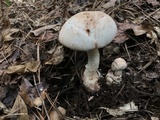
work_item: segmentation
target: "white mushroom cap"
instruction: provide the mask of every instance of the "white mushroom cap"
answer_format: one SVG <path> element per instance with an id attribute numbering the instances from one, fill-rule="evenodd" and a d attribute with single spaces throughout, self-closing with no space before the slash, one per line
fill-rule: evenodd
<path id="1" fill-rule="evenodd" d="M 116 34 L 117 30 L 117 28 L 116 24 L 112 18 L 108 15 L 103 12 L 99 11 L 83 11 L 85 12 L 81 12 L 73 16 L 65 22 L 65 23 L 62 27 L 59 34 L 59 41 L 65 46 L 71 49 L 82 51 L 88 51 L 97 48 L 101 48 L 105 46 L 111 42 L 114 38 Z"/>
<path id="2" fill-rule="evenodd" d="M 127 65 L 126 61 L 122 58 L 118 58 L 116 59 L 115 59 L 111 65 L 111 69 L 114 71 L 120 71 L 124 70 L 127 66 Z"/>

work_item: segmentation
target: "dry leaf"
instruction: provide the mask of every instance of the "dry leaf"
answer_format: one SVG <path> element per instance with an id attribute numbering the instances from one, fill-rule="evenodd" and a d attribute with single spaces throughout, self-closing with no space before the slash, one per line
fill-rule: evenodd
<path id="1" fill-rule="evenodd" d="M 117 23 L 118 29 L 116 37 L 114 38 L 114 42 L 117 43 L 122 43 L 129 39 L 129 38 L 125 33 L 125 32 L 127 29 L 131 29 L 134 25 L 135 24 L 131 24 L 126 22 L 127 23 Z"/>
<path id="2" fill-rule="evenodd" d="M 1 40 L 5 42 L 14 40 L 14 38 L 10 35 L 14 35 L 13 34 L 18 32 L 20 30 L 16 28 L 9 28 L 7 29 L 2 30 L 1 34 L 0 38 L 1 36 Z"/>
<path id="3" fill-rule="evenodd" d="M 152 17 L 155 19 L 160 19 L 160 10 L 155 13 L 154 14 Z"/>
<path id="4" fill-rule="evenodd" d="M 7 58 L 11 56 L 14 51 L 11 47 L 12 46 L 10 46 L 3 44 L 3 47 L 1 51 L 0 52 L 0 63 L 1 63 L 7 59 Z"/>
<path id="5" fill-rule="evenodd" d="M 5 73 L 11 74 L 16 73 L 20 74 L 19 73 L 33 72 L 37 72 L 38 69 L 40 65 L 40 61 L 32 61 L 30 62 L 25 63 L 27 64 L 21 65 L 13 65 L 8 67 L 6 71 L 5 69 Z"/>
<path id="6" fill-rule="evenodd" d="M 32 96 L 34 96 L 32 92 L 31 94 L 31 88 L 32 90 L 33 86 L 28 80 L 24 78 L 22 81 L 20 88 L 20 92 L 19 93 L 22 97 L 25 103 L 28 104 L 29 104 L 30 107 L 33 107 L 33 103 L 34 97 Z"/>
<path id="7" fill-rule="evenodd" d="M 134 25 L 136 26 L 132 26 L 132 28 L 134 32 L 135 35 L 138 36 L 146 33 L 148 30 L 142 28 L 144 27 L 141 25 L 140 26 Z"/>
<path id="8" fill-rule="evenodd" d="M 155 28 L 154 26 L 154 29 L 157 33 L 158 37 L 160 37 L 160 27 L 156 26 Z"/>
<path id="9" fill-rule="evenodd" d="M 20 91 L 19 93 L 22 97 L 26 104 L 27 104 L 31 107 L 35 107 L 34 106 L 38 107 L 42 105 L 42 102 L 46 97 L 47 86 L 46 86 L 42 83 L 36 85 L 38 86 L 34 87 L 33 86 L 28 80 L 24 78 L 22 82 L 20 87 Z M 41 96 L 41 98 L 40 98 L 36 88 L 37 87 Z"/>
<path id="10" fill-rule="evenodd" d="M 149 4 L 152 4 L 154 6 L 160 5 L 160 1 L 159 3 L 157 0 L 147 0 L 148 5 Z"/>
<path id="11" fill-rule="evenodd" d="M 20 115 L 17 115 L 17 119 L 15 120 L 29 120 L 28 111 L 27 107 L 20 95 L 18 95 L 13 106 L 11 110 L 11 113 L 17 113 Z"/>
<path id="12" fill-rule="evenodd" d="M 45 33 L 40 35 L 38 40 L 41 40 L 43 42 L 47 42 L 56 38 L 57 38 L 58 34 L 59 33 L 54 33 L 51 31 L 46 31 Z"/>
<path id="13" fill-rule="evenodd" d="M 9 110 L 0 100 L 0 109 L 4 111 L 3 112 L 6 114 L 9 114 L 10 111 Z"/>
<path id="14" fill-rule="evenodd" d="M 64 57 L 64 53 L 63 46 L 60 46 L 56 47 L 53 51 L 51 50 L 47 53 L 52 53 L 52 54 L 49 60 L 46 61 L 45 64 L 50 64 L 57 65 L 62 62 L 62 61 Z"/>
<path id="15" fill-rule="evenodd" d="M 54 110 L 52 110 L 49 114 L 50 120 L 62 120 L 63 118 L 61 115 Z M 62 115 L 65 116 L 66 114 L 66 110 L 64 108 L 60 107 L 58 107 L 59 113 L 60 111 Z"/>
<path id="16" fill-rule="evenodd" d="M 10 2 L 15 2 L 17 4 L 22 3 L 24 1 L 22 0 L 10 0 Z"/>
<path id="17" fill-rule="evenodd" d="M 38 97 L 34 99 L 33 104 L 34 106 L 38 107 L 42 105 L 43 100 L 39 97 Z"/>
<path id="18" fill-rule="evenodd" d="M 137 36 L 142 35 L 148 33 L 152 33 L 150 32 L 154 30 L 154 29 L 153 25 L 149 23 L 144 23 L 143 25 L 139 25 L 130 23 L 125 22 L 127 23 L 117 23 L 118 27 L 118 31 L 116 36 L 114 40 L 115 43 L 122 43 L 126 41 L 128 39 L 129 39 L 127 35 L 125 33 L 126 30 L 131 29 L 132 29 L 135 35 Z M 154 36 L 152 35 L 148 37 Z M 154 38 L 153 40 L 155 40 Z"/>
<path id="19" fill-rule="evenodd" d="M 151 120 L 159 120 L 159 118 L 157 117 L 151 117 Z"/>
<path id="20" fill-rule="evenodd" d="M 3 17 L 1 23 L 1 25 L 2 29 L 6 29 L 10 27 L 11 23 L 10 24 L 10 20 L 8 16 L 8 11 Z"/>
<path id="21" fill-rule="evenodd" d="M 110 1 L 103 5 L 102 7 L 106 9 L 111 8 L 109 7 L 114 7 L 115 5 L 116 0 L 110 0 Z"/>
<path id="22" fill-rule="evenodd" d="M 12 65 L 14 66 L 9 66 L 7 70 L 5 70 L 5 73 L 11 74 L 14 73 L 24 73 L 25 66 L 23 65 Z"/>
<path id="23" fill-rule="evenodd" d="M 37 72 L 38 69 L 40 65 L 40 61 L 32 61 L 30 62 L 29 62 L 25 64 L 25 68 L 24 72 Z"/>
<path id="24" fill-rule="evenodd" d="M 153 43 L 157 44 L 158 42 L 158 38 L 155 32 L 154 31 L 150 31 L 147 33 L 147 37 L 150 38 L 151 38 L 151 43 L 150 41 L 151 45 Z"/>
<path id="25" fill-rule="evenodd" d="M 37 107 L 41 106 L 46 97 L 46 90 L 44 90 L 40 92 L 41 97 L 36 97 L 33 101 L 33 105 Z"/>
<path id="26" fill-rule="evenodd" d="M 58 31 L 57 26 L 58 25 L 53 24 L 55 25 L 48 25 L 37 29 L 33 31 L 30 32 L 32 33 L 36 36 L 40 35 L 41 34 L 47 30 L 51 29 L 55 29 L 53 30 Z"/>
<path id="27" fill-rule="evenodd" d="M 117 116 L 126 114 L 126 112 L 129 112 L 138 111 L 138 106 L 136 106 L 134 102 L 129 102 L 131 103 L 124 104 L 123 106 L 119 107 L 116 109 L 104 108 L 106 107 L 100 107 L 100 109 L 104 109 L 105 110 L 111 115 L 115 117 Z"/>

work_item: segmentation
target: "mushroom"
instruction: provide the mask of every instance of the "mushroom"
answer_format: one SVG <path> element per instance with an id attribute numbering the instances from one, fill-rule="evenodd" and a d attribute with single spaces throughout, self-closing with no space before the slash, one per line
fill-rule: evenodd
<path id="1" fill-rule="evenodd" d="M 77 14 L 68 19 L 62 27 L 59 34 L 59 39 L 60 43 L 64 45 L 64 46 L 74 50 L 81 51 L 86 51 L 88 56 L 88 62 L 86 66 L 85 65 L 85 70 L 82 77 L 84 86 L 86 87 L 88 91 L 93 92 L 98 91 L 100 88 L 98 81 L 100 74 L 98 70 L 99 67 L 100 57 L 99 53 L 98 48 L 101 48 L 107 45 L 113 40 L 116 35 L 117 31 L 117 27 L 116 24 L 112 18 L 108 15 L 103 12 L 99 11 L 85 11 Z"/>
<path id="2" fill-rule="evenodd" d="M 119 84 L 121 82 L 122 78 L 122 72 L 127 66 L 127 65 L 126 61 L 122 58 L 118 58 L 114 60 L 111 65 L 111 69 L 109 70 L 107 75 L 106 76 L 106 84 L 111 85 L 112 83 L 115 84 Z"/>

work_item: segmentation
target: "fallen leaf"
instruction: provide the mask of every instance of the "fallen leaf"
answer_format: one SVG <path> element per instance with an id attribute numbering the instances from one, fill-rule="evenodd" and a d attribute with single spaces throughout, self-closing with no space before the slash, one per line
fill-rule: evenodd
<path id="1" fill-rule="evenodd" d="M 160 27 L 156 26 L 155 25 L 154 29 L 157 33 L 157 36 L 160 37 Z"/>
<path id="2" fill-rule="evenodd" d="M 33 104 L 34 106 L 38 107 L 42 105 L 43 99 L 42 99 L 39 97 L 38 97 L 34 99 Z"/>
<path id="3" fill-rule="evenodd" d="M 63 119 L 63 116 L 65 116 L 66 115 L 66 110 L 63 108 L 62 107 L 59 107 L 57 108 L 59 110 L 60 113 L 57 113 L 56 110 L 53 110 L 49 113 L 50 120 L 62 120 Z M 59 114 L 61 113 L 62 115 Z M 62 115 L 64 115 L 62 116 Z"/>
<path id="4" fill-rule="evenodd" d="M 23 99 L 26 104 L 29 104 L 30 107 L 33 107 L 33 102 L 34 98 L 33 95 L 34 97 L 33 93 L 30 92 L 33 90 L 30 90 L 34 87 L 33 86 L 28 80 L 24 78 L 22 81 L 20 88 L 20 92 L 19 93 Z"/>
<path id="5" fill-rule="evenodd" d="M 41 40 L 43 42 L 47 42 L 56 38 L 57 38 L 58 34 L 58 32 L 56 33 L 51 32 L 53 31 L 46 31 L 45 33 L 40 35 L 38 40 Z"/>
<path id="6" fill-rule="evenodd" d="M 43 101 L 46 97 L 47 86 L 41 82 L 42 83 L 36 84 L 38 85 L 34 87 L 28 80 L 24 78 L 22 82 L 20 87 L 20 91 L 19 93 L 22 97 L 25 103 L 29 105 L 30 107 L 34 107 L 34 106 L 38 107 L 41 106 Z M 38 88 L 40 95 L 40 97 L 37 91 L 36 87 Z"/>
<path id="7" fill-rule="evenodd" d="M 12 112 L 14 116 L 18 116 L 17 117 L 17 119 L 15 120 L 29 120 L 28 111 L 27 107 L 20 95 L 18 95 L 13 106 L 11 110 L 11 114 Z M 18 113 L 15 115 L 14 114 L 14 113 Z"/>
<path id="8" fill-rule="evenodd" d="M 41 106 L 46 97 L 46 89 L 43 89 L 43 87 L 41 92 L 40 90 L 40 96 L 42 97 L 39 97 L 39 96 L 34 99 L 33 101 L 33 105 L 37 107 Z M 37 87 L 38 87 L 38 86 L 37 85 Z M 40 87 L 40 89 L 41 89 L 41 88 Z"/>
<path id="9" fill-rule="evenodd" d="M 100 107 L 100 109 L 104 109 L 105 110 L 111 115 L 115 117 L 117 116 L 126 114 L 126 112 L 131 112 L 138 111 L 138 106 L 136 106 L 134 102 L 129 102 L 131 103 L 124 104 L 124 105 L 117 108 L 118 109 L 113 109 L 102 107 Z"/>
<path id="10" fill-rule="evenodd" d="M 20 30 L 16 28 L 8 28 L 3 30 L 2 29 L 1 35 L 2 36 L 0 36 L 2 41 L 5 42 L 14 40 L 14 38 L 12 36 L 13 34 L 18 32 Z"/>
<path id="11" fill-rule="evenodd" d="M 118 29 L 116 37 L 114 38 L 114 42 L 117 43 L 122 43 L 129 39 L 130 38 L 126 35 L 125 31 L 128 29 L 131 29 L 134 25 L 135 24 L 126 23 L 128 22 L 124 23 L 121 23 L 117 22 Z"/>
<path id="12" fill-rule="evenodd" d="M 8 114 L 9 114 L 10 110 L 0 101 L 0 109 L 3 110 L 3 113 Z"/>
<path id="13" fill-rule="evenodd" d="M 106 9 L 111 8 L 109 7 L 114 7 L 115 5 L 116 0 L 110 0 L 110 1 L 103 5 L 102 7 Z"/>
<path id="14" fill-rule="evenodd" d="M 58 31 L 57 26 L 58 25 L 53 24 L 55 25 L 48 25 L 37 29 L 33 31 L 30 32 L 32 33 L 36 36 L 40 35 L 41 34 L 47 30 L 51 29 L 55 29 L 53 30 Z"/>
<path id="15" fill-rule="evenodd" d="M 32 62 L 28 62 L 23 65 L 13 65 L 8 67 L 5 71 L 5 73 L 11 74 L 16 73 L 20 74 L 19 73 L 33 72 L 37 72 L 38 69 L 40 65 L 40 61 L 30 61 Z"/>
<path id="16" fill-rule="evenodd" d="M 12 65 L 14 66 L 10 66 L 6 69 L 8 70 L 5 70 L 5 73 L 11 74 L 14 73 L 24 73 L 25 65 Z"/>
<path id="17" fill-rule="evenodd" d="M 153 117 L 152 115 L 151 120 L 159 120 L 159 118 L 157 117 Z"/>
<path id="18" fill-rule="evenodd" d="M 11 24 L 10 21 L 9 16 L 8 18 L 8 13 L 6 13 L 2 19 L 1 24 L 2 30 L 5 29 L 9 28 Z"/>
<path id="19" fill-rule="evenodd" d="M 14 51 L 11 47 L 12 46 L 10 46 L 3 44 L 3 46 L 0 52 L 0 63 L 3 63 L 1 62 L 6 61 L 7 58 L 11 56 Z M 3 64 L 3 66 L 4 66 L 4 65 Z"/>
<path id="20" fill-rule="evenodd" d="M 57 65 L 62 62 L 62 61 L 64 57 L 64 53 L 63 46 L 59 46 L 54 49 L 47 52 L 53 55 L 49 55 L 52 57 L 48 58 L 50 59 L 46 61 L 45 64 L 50 64 Z"/>
<path id="21" fill-rule="evenodd" d="M 10 2 L 15 2 L 17 4 L 22 3 L 24 1 L 22 0 L 10 0 Z"/>
<path id="22" fill-rule="evenodd" d="M 153 43 L 157 44 L 158 42 L 158 38 L 155 32 L 154 31 L 150 31 L 147 33 L 147 37 L 150 38 L 151 38 L 151 43 L 150 41 L 151 45 Z"/>
<path id="23" fill-rule="evenodd" d="M 37 72 L 38 69 L 40 65 L 40 61 L 32 61 L 30 62 L 29 62 L 25 64 L 25 68 L 24 72 Z"/>
<path id="24" fill-rule="evenodd" d="M 136 25 L 131 27 L 133 30 L 135 35 L 138 36 L 144 34 L 148 31 L 147 29 L 143 29 L 143 26 L 142 25 L 138 26 Z"/>
<path id="25" fill-rule="evenodd" d="M 135 35 L 138 36 L 148 33 L 149 34 L 148 36 L 150 39 L 151 37 L 154 42 L 155 40 L 155 36 L 153 35 L 154 33 L 152 35 L 151 31 L 155 30 L 154 29 L 153 25 L 149 23 L 143 23 L 142 25 L 132 24 L 134 23 L 130 23 L 124 22 L 126 23 L 117 23 L 118 27 L 118 31 L 116 36 L 114 40 L 115 43 L 122 43 L 129 39 L 129 38 L 125 33 L 126 30 L 131 29 L 132 29 Z"/>
<path id="26" fill-rule="evenodd" d="M 159 3 L 157 0 L 147 0 L 148 5 L 149 4 L 152 4 L 154 6 L 160 5 L 160 1 Z"/>
<path id="27" fill-rule="evenodd" d="M 160 10 L 155 13 L 154 14 L 152 17 L 155 19 L 160 19 Z"/>

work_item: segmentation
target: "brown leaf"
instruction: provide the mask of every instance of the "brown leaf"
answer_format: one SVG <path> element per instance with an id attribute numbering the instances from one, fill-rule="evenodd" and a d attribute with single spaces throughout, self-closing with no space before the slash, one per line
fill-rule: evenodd
<path id="1" fill-rule="evenodd" d="M 20 87 L 20 91 L 19 93 L 22 97 L 26 104 L 27 104 L 31 107 L 37 106 L 35 107 L 37 107 L 41 106 L 43 101 L 46 97 L 47 86 L 44 85 L 46 84 L 41 83 L 36 85 L 38 86 L 35 87 L 33 87 L 33 86 L 28 80 L 24 78 L 22 82 Z M 40 97 L 37 91 L 38 88 L 40 95 Z M 37 89 L 35 88 L 37 87 Z"/>
<path id="2" fill-rule="evenodd" d="M 110 1 L 103 5 L 102 7 L 106 9 L 111 8 L 109 7 L 114 7 L 115 5 L 116 0 L 110 0 Z"/>
<path id="3" fill-rule="evenodd" d="M 64 50 L 63 50 L 63 46 L 59 46 L 55 48 L 53 51 L 51 50 L 48 53 L 52 53 L 51 58 L 45 62 L 45 64 L 53 64 L 53 65 L 58 65 L 60 63 L 61 63 L 64 57 Z M 53 52 L 53 53 L 52 52 Z"/>
<path id="4" fill-rule="evenodd" d="M 51 29 L 55 29 L 53 30 L 58 31 L 57 29 L 57 25 L 48 25 L 37 29 L 33 31 L 30 32 L 32 33 L 36 36 L 40 35 L 41 34 L 47 30 Z"/>
<path id="5" fill-rule="evenodd" d="M 126 41 L 128 39 L 129 39 L 127 35 L 125 33 L 126 30 L 131 29 L 132 29 L 135 35 L 137 36 L 145 34 L 153 30 L 154 30 L 154 28 L 152 24 L 148 23 L 143 23 L 142 25 L 132 24 L 134 23 L 130 23 L 124 22 L 126 23 L 117 23 L 118 27 L 118 31 L 116 36 L 114 40 L 115 43 L 122 43 Z"/>
<path id="6" fill-rule="evenodd" d="M 29 62 L 25 64 L 25 68 L 24 72 L 37 72 L 38 69 L 40 65 L 40 61 L 32 61 L 30 62 Z"/>
<path id="7" fill-rule="evenodd" d="M 1 63 L 7 59 L 7 58 L 11 56 L 11 55 L 14 51 L 11 46 L 10 46 L 3 44 L 3 47 L 1 51 L 0 52 L 0 63 Z M 4 65 L 3 64 L 3 66 L 4 66 Z"/>
<path id="8" fill-rule="evenodd" d="M 33 72 L 37 72 L 38 69 L 40 65 L 40 61 L 30 61 L 32 62 L 28 62 L 23 65 L 13 65 L 8 67 L 6 71 L 5 69 L 5 73 L 11 74 L 16 73 L 20 73 Z"/>
<path id="9" fill-rule="evenodd" d="M 149 4 L 152 4 L 154 6 L 160 5 L 160 1 L 159 3 L 157 0 L 147 0 L 148 5 Z"/>
<path id="10" fill-rule="evenodd" d="M 134 24 L 131 24 L 126 22 L 124 23 L 117 23 L 118 29 L 117 34 L 114 40 L 115 43 L 122 43 L 126 41 L 128 39 L 130 38 L 125 34 L 125 32 L 127 29 L 131 29 L 133 25 L 134 27 Z"/>
<path id="11" fill-rule="evenodd" d="M 33 102 L 34 98 L 33 95 L 34 97 L 33 93 L 30 92 L 33 90 L 30 90 L 34 87 L 33 86 L 28 80 L 24 78 L 22 81 L 20 88 L 20 92 L 19 93 L 22 97 L 25 103 L 28 104 L 29 104 L 30 107 L 33 107 Z"/>
<path id="12" fill-rule="evenodd" d="M 58 33 L 54 33 L 50 31 L 46 31 L 45 33 L 40 35 L 39 40 L 41 40 L 43 42 L 47 42 L 51 40 L 52 40 L 58 36 Z"/>
<path id="13" fill-rule="evenodd" d="M 138 36 L 144 34 L 149 30 L 145 29 L 144 29 L 142 25 L 140 26 L 134 25 L 136 26 L 132 26 L 132 28 L 134 32 L 135 35 Z"/>
<path id="14" fill-rule="evenodd" d="M 11 113 L 17 113 L 20 115 L 17 115 L 17 120 L 29 120 L 28 111 L 28 110 L 25 103 L 24 102 L 20 95 L 18 95 L 13 106 L 11 110 Z"/>
<path id="15" fill-rule="evenodd" d="M 155 19 L 160 19 L 160 10 L 155 13 L 154 14 L 152 17 Z"/>
<path id="16" fill-rule="evenodd" d="M 5 73 L 11 74 L 14 73 L 24 73 L 25 67 L 24 65 L 12 65 L 14 66 L 9 66 L 7 70 L 5 70 Z"/>
<path id="17" fill-rule="evenodd" d="M 0 100 L 0 109 L 4 111 L 3 112 L 6 114 L 9 114 L 10 110 L 4 105 L 6 104 L 3 104 Z"/>
<path id="18" fill-rule="evenodd" d="M 6 14 L 3 18 L 1 22 L 2 24 L 2 29 L 4 29 L 9 28 L 11 23 L 10 22 L 8 15 L 8 13 L 6 13 Z"/>
<path id="19" fill-rule="evenodd" d="M 62 120 L 63 118 L 61 115 L 54 110 L 52 110 L 49 114 L 50 120 Z M 62 115 L 65 116 L 66 112 L 66 110 L 64 108 L 60 107 L 58 107 L 59 113 L 60 111 Z"/>
<path id="20" fill-rule="evenodd" d="M 12 36 L 13 34 L 18 32 L 20 30 L 16 28 L 9 28 L 2 30 L 1 35 L 2 36 L 0 36 L 3 42 L 4 41 L 5 42 L 14 40 L 14 38 Z"/>

